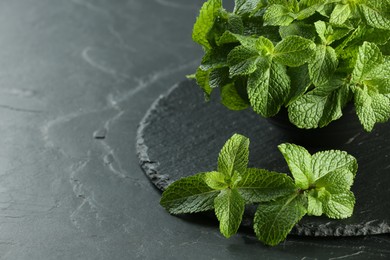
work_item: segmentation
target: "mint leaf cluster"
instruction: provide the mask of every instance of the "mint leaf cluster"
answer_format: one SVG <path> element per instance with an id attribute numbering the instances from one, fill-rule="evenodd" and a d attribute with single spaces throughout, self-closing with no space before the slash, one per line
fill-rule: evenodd
<path id="1" fill-rule="evenodd" d="M 251 204 L 258 205 L 254 218 L 254 230 L 259 240 L 268 245 L 276 245 L 284 240 L 291 230 L 304 215 L 320 216 L 324 214 L 330 218 L 339 219 L 346 218 L 352 215 L 355 202 L 355 197 L 350 190 L 357 170 L 357 163 L 355 158 L 345 152 L 335 150 L 319 152 L 312 155 L 303 147 L 292 144 L 281 144 L 279 148 L 289 166 L 293 179 L 289 175 L 261 169 L 247 167 L 249 155 L 249 139 L 236 133 L 225 144 L 219 154 L 218 161 L 218 167 L 216 171 L 199 173 L 179 180 L 170 184 L 163 194 L 160 204 L 172 214 L 192 213 L 213 210 L 220 224 L 220 232 L 227 238 L 235 234 L 240 226 L 246 205 Z"/>
<path id="2" fill-rule="evenodd" d="M 208 98 L 213 90 L 219 88 L 221 95 L 221 102 L 231 110 L 241 110 L 250 107 L 262 117 L 273 117 L 283 107 L 287 107 L 290 121 L 300 128 L 316 128 L 325 126 L 341 117 L 344 108 L 349 102 L 353 102 L 359 119 L 366 131 L 371 131 L 376 123 L 389 121 L 390 112 L 390 0 L 235 0 L 235 9 L 230 13 L 222 7 L 222 0 L 208 0 L 202 7 L 193 29 L 192 39 L 203 47 L 205 54 L 194 76 Z"/>

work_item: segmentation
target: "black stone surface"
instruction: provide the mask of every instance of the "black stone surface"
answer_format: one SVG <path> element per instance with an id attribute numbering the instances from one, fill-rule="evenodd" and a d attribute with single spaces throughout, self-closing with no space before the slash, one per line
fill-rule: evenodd
<path id="1" fill-rule="evenodd" d="M 202 91 L 197 87 L 195 81 L 184 81 L 171 89 L 168 94 L 157 99 L 141 122 L 138 132 L 138 151 L 142 168 L 157 188 L 164 190 L 169 183 L 183 177 L 197 173 L 216 169 L 216 164 L 219 151 L 227 139 L 235 133 L 243 134 L 251 139 L 250 156 L 249 166 L 263 168 L 280 172 L 288 172 L 288 168 L 282 156 L 278 150 L 277 145 L 286 142 L 292 142 L 291 137 L 283 130 L 263 119 L 250 110 L 240 111 L 229 111 L 219 103 L 218 97 L 213 97 L 210 102 L 205 102 Z M 292 234 L 319 236 L 354 236 L 375 234 L 390 233 L 390 202 L 386 198 L 390 198 L 390 160 L 390 124 L 377 125 L 374 133 L 366 134 L 359 132 L 345 142 L 329 149 L 338 149 L 346 151 L 357 158 L 359 165 L 359 171 L 352 189 L 356 196 L 357 201 L 353 217 L 343 220 L 331 220 L 325 217 L 306 217 L 293 229 Z M 244 217 L 243 226 L 251 226 L 254 213 L 254 208 L 249 208 Z"/>
<path id="2" fill-rule="evenodd" d="M 228 240 L 221 236 L 215 224 L 198 218 L 188 220 L 171 216 L 158 205 L 161 194 L 147 179 L 139 166 L 135 141 L 138 125 L 152 103 L 159 95 L 194 71 L 203 51 L 191 41 L 191 30 L 202 1 L 164 0 L 2 0 L 0 4 L 0 133 L 0 259 L 10 260 L 95 259 L 322 259 L 337 258 L 388 259 L 390 255 L 390 239 L 388 235 L 333 239 L 290 236 L 286 242 L 274 248 L 265 247 L 250 233 L 242 232 Z"/>

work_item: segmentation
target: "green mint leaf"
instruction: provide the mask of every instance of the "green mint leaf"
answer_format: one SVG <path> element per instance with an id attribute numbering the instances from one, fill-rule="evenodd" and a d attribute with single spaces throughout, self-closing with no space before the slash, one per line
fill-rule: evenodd
<path id="1" fill-rule="evenodd" d="M 228 27 L 227 29 L 231 32 L 237 34 L 242 34 L 244 30 L 244 26 L 243 22 L 241 18 L 241 16 L 232 14 L 228 17 Z"/>
<path id="2" fill-rule="evenodd" d="M 344 193 L 345 191 L 350 190 L 354 180 L 354 174 L 348 170 L 342 169 L 338 169 L 336 170 L 331 172 L 320 178 L 315 182 L 316 188 L 325 188 L 329 193 L 333 195 L 334 194 Z"/>
<path id="3" fill-rule="evenodd" d="M 235 47 L 230 45 L 224 45 L 226 46 L 214 47 L 214 48 L 207 51 L 206 52 L 202 59 L 202 61 L 200 67 L 203 70 L 207 70 L 219 68 L 228 66 L 227 65 L 227 56 L 230 51 Z"/>
<path id="4" fill-rule="evenodd" d="M 222 173 L 214 171 L 210 172 L 205 173 L 204 177 L 204 181 L 211 189 L 216 190 L 222 190 L 227 188 L 228 186 L 227 182 L 225 180 L 225 175 Z"/>
<path id="5" fill-rule="evenodd" d="M 222 67 L 220 68 L 212 69 L 209 75 L 209 84 L 211 88 L 221 88 L 226 85 L 230 83 L 231 83 L 232 80 L 229 77 L 229 68 L 227 67 Z"/>
<path id="6" fill-rule="evenodd" d="M 263 203 L 258 206 L 254 219 L 254 230 L 259 240 L 268 245 L 274 246 L 285 240 L 285 239 L 295 225 L 307 212 L 305 205 L 305 197 L 295 194 L 288 197 L 284 197 L 272 202 Z"/>
<path id="7" fill-rule="evenodd" d="M 336 70 L 338 65 L 338 61 L 336 52 L 332 47 L 323 45 L 318 45 L 316 49 L 315 54 L 313 60 L 309 64 L 309 72 L 310 78 L 315 86 L 320 86 L 328 83 Z"/>
<path id="8" fill-rule="evenodd" d="M 200 11 L 200 13 L 194 25 L 192 35 L 192 39 L 196 42 L 201 45 L 206 49 L 211 49 L 211 46 L 207 38 L 209 32 L 213 26 L 216 18 L 219 11 L 222 7 L 222 0 L 209 0 L 204 3 Z"/>
<path id="9" fill-rule="evenodd" d="M 266 5 L 265 0 L 235 0 L 235 6 L 233 12 L 233 13 L 242 15 L 244 14 L 248 14 L 248 13 L 252 14 L 254 13 L 263 7 L 267 6 Z"/>
<path id="10" fill-rule="evenodd" d="M 301 22 L 296 22 L 286 26 L 280 26 L 279 31 L 279 33 L 282 38 L 283 39 L 289 36 L 299 36 L 308 39 L 315 41 L 316 33 L 314 26 L 310 24 L 308 24 Z"/>
<path id="11" fill-rule="evenodd" d="M 366 131 L 371 132 L 376 122 L 383 122 L 387 121 L 390 117 L 390 103 L 388 95 L 383 95 L 376 92 L 370 91 L 368 90 L 367 86 L 363 86 L 363 88 L 357 87 L 354 90 L 354 100 L 356 112 L 361 123 Z"/>
<path id="12" fill-rule="evenodd" d="M 233 33 L 229 31 L 225 31 L 218 41 L 217 44 L 221 46 L 224 45 L 234 43 L 239 43 L 244 47 L 250 49 L 254 49 L 256 44 L 257 38 L 255 37 L 242 35 Z"/>
<path id="13" fill-rule="evenodd" d="M 315 89 L 300 97 L 290 104 L 288 109 L 290 121 L 298 127 L 308 129 L 327 126 L 331 121 L 336 120 L 342 116 L 342 109 L 349 99 L 349 89 L 343 86 L 333 91 L 324 91 L 319 89 Z"/>
<path id="14" fill-rule="evenodd" d="M 287 72 L 291 80 L 289 97 L 287 99 L 287 105 L 289 105 L 293 102 L 298 98 L 304 94 L 311 85 L 312 84 L 309 76 L 309 72 L 307 64 L 304 65 L 299 67 L 293 67 L 288 69 Z"/>
<path id="15" fill-rule="evenodd" d="M 298 20 L 302 20 L 307 18 L 311 16 L 319 9 L 324 5 L 325 1 L 326 0 L 303 0 L 299 1 L 299 10 L 300 10 L 297 14 L 297 18 Z"/>
<path id="16" fill-rule="evenodd" d="M 227 58 L 228 58 L 229 72 L 231 77 L 242 75 L 247 75 L 252 73 L 256 70 L 257 66 L 257 62 L 260 57 L 258 51 L 254 49 L 250 49 L 243 46 L 237 46 L 230 52 Z"/>
<path id="17" fill-rule="evenodd" d="M 249 139 L 243 136 L 238 134 L 234 134 L 225 144 L 221 150 L 219 154 L 218 161 L 218 172 L 220 172 L 232 178 L 234 171 L 238 171 L 241 174 L 245 172 L 248 164 L 249 152 Z"/>
<path id="18" fill-rule="evenodd" d="M 335 150 L 324 151 L 318 152 L 312 155 L 312 170 L 315 180 L 327 175 L 329 173 L 334 172 L 339 170 L 343 170 L 348 171 L 356 175 L 357 170 L 358 166 L 356 158 L 343 151 Z"/>
<path id="19" fill-rule="evenodd" d="M 274 60 L 288 66 L 293 67 L 301 66 L 305 63 L 311 58 L 314 53 L 316 46 L 313 41 L 304 38 L 299 36 L 288 36 L 285 38 L 275 46 L 275 51 L 273 56 Z"/>
<path id="20" fill-rule="evenodd" d="M 292 179 L 288 175 L 268 171 L 263 169 L 249 168 L 245 173 L 241 175 L 242 179 L 238 183 L 236 187 L 238 191 L 244 199 L 246 203 L 254 203 L 271 201 L 284 196 L 294 193 L 297 189 Z"/>
<path id="21" fill-rule="evenodd" d="M 318 21 L 314 24 L 318 35 L 321 39 L 322 41 L 325 45 L 329 45 L 335 41 L 339 40 L 348 35 L 352 30 L 352 28 L 344 25 L 334 25 L 328 24 L 322 21 Z"/>
<path id="22" fill-rule="evenodd" d="M 220 192 L 209 187 L 204 180 L 205 173 L 201 173 L 189 177 L 183 178 L 169 185 L 163 193 L 160 203 L 166 210 L 172 214 L 178 214 L 199 212 L 206 211 L 210 210 L 214 208 L 214 200 Z"/>
<path id="23" fill-rule="evenodd" d="M 231 83 L 226 85 L 221 88 L 221 101 L 223 105 L 224 105 L 231 110 L 236 110 L 236 111 L 245 109 L 249 107 L 249 105 L 248 101 L 244 100 L 240 94 L 239 93 L 237 87 L 233 84 Z"/>
<path id="24" fill-rule="evenodd" d="M 285 68 L 283 65 L 263 59 L 261 59 L 257 64 L 257 70 L 248 77 L 248 83 L 247 87 L 248 95 L 251 106 L 255 112 L 265 117 L 269 117 L 275 115 L 280 109 L 289 93 L 290 81 Z"/>
<path id="25" fill-rule="evenodd" d="M 311 156 L 309 152 L 303 147 L 293 144 L 286 143 L 278 146 L 279 150 L 283 155 L 295 180 L 296 185 L 302 189 L 308 189 L 310 184 L 313 183 L 312 169 L 311 160 Z"/>
<path id="26" fill-rule="evenodd" d="M 384 12 L 385 13 L 380 12 L 384 10 L 382 10 L 371 7 L 364 4 L 360 4 L 359 7 L 369 25 L 375 28 L 387 30 L 390 30 L 390 17 Z"/>
<path id="27" fill-rule="evenodd" d="M 323 201 L 323 210 L 326 215 L 330 218 L 337 219 L 343 219 L 352 216 L 355 203 L 355 198 L 354 194 L 350 191 L 346 191 L 346 192 L 338 194 L 329 194 L 328 199 Z"/>
<path id="28" fill-rule="evenodd" d="M 321 193 L 323 193 L 323 191 L 321 190 L 317 190 L 313 189 L 315 190 L 311 190 L 307 193 L 308 203 L 307 210 L 307 214 L 310 216 L 321 216 L 323 213 L 323 206 Z"/>
<path id="29" fill-rule="evenodd" d="M 205 94 L 206 95 L 206 99 L 209 99 L 212 89 L 209 83 L 209 81 L 210 71 L 205 71 L 200 68 L 198 68 L 196 72 L 195 77 L 197 83 L 201 88 Z"/>
<path id="30" fill-rule="evenodd" d="M 288 7 L 279 4 L 275 4 L 268 7 L 264 15 L 264 23 L 265 25 L 278 26 L 286 26 L 293 22 L 295 16 Z"/>
<path id="31" fill-rule="evenodd" d="M 334 9 L 330 16 L 329 22 L 335 24 L 344 24 L 350 16 L 351 14 L 351 9 L 349 4 L 337 4 Z"/>
<path id="32" fill-rule="evenodd" d="M 215 199 L 215 213 L 220 223 L 220 232 L 227 238 L 228 238 L 236 233 L 241 223 L 245 207 L 245 203 L 243 199 L 236 189 L 226 189 L 221 191 L 219 195 Z"/>
<path id="33" fill-rule="evenodd" d="M 381 52 L 379 48 L 373 43 L 368 42 L 364 42 L 362 46 L 359 48 L 358 55 L 356 61 L 355 67 L 352 73 L 352 81 L 358 83 L 363 82 L 373 69 L 383 63 L 383 57 Z"/>

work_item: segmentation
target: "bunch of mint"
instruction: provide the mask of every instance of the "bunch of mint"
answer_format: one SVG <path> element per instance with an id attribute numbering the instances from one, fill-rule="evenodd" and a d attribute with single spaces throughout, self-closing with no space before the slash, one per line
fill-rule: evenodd
<path id="1" fill-rule="evenodd" d="M 234 12 L 229 12 L 222 7 L 222 0 L 209 0 L 204 3 L 193 29 L 193 40 L 203 46 L 205 53 L 200 66 L 194 76 L 208 98 L 214 88 L 220 88 L 222 104 L 233 110 L 241 110 L 250 106 L 254 111 L 264 117 L 271 117 L 278 113 L 282 106 L 287 107 L 290 121 L 300 128 L 312 128 L 323 127 L 342 116 L 342 109 L 352 100 L 359 119 L 366 131 L 371 131 L 376 123 L 389 121 L 390 112 L 390 0 L 235 0 Z"/>
<path id="2" fill-rule="evenodd" d="M 324 214 L 330 218 L 340 219 L 352 216 L 355 200 L 354 194 L 350 190 L 357 171 L 357 163 L 355 158 L 345 152 L 334 150 L 320 152 L 310 155 L 308 151 L 300 146 L 292 144 L 280 144 L 279 148 L 286 160 L 294 180 L 289 175 L 255 168 L 247 168 L 249 153 L 249 139 L 241 135 L 234 134 L 225 144 L 219 154 L 217 171 L 205 172 L 181 179 L 169 185 L 163 194 L 160 204 L 172 214 L 192 213 L 213 210 L 220 223 L 220 231 L 225 237 L 229 237 L 236 233 L 241 223 L 246 204 L 258 204 L 254 219 L 254 230 L 259 240 L 268 245 L 276 245 L 283 241 L 291 230 L 304 215 L 320 216 Z"/>

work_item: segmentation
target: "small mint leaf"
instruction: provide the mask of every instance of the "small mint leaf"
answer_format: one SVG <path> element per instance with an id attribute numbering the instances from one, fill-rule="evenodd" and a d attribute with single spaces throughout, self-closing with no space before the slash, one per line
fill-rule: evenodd
<path id="1" fill-rule="evenodd" d="M 250 49 L 243 46 L 237 46 L 230 52 L 227 58 L 229 69 L 230 77 L 232 77 L 242 75 L 247 75 L 252 73 L 256 70 L 257 66 L 257 62 L 260 57 L 258 51 L 254 49 Z"/>
<path id="2" fill-rule="evenodd" d="M 330 218 L 337 219 L 343 219 L 352 216 L 354 208 L 355 202 L 355 198 L 354 194 L 350 191 L 346 191 L 345 193 L 336 194 L 332 194 L 329 196 L 327 201 L 323 201 L 323 210 L 326 215 Z"/>
<path id="3" fill-rule="evenodd" d="M 314 53 L 316 46 L 314 42 L 308 39 L 298 36 L 287 36 L 280 42 L 275 46 L 275 50 L 273 58 L 278 62 L 291 67 L 295 67 L 300 66 L 307 62 L 311 58 Z"/>
<path id="4" fill-rule="evenodd" d="M 373 8 L 364 4 L 360 4 L 359 6 L 361 11 L 363 14 L 366 20 L 369 25 L 375 28 L 387 30 L 390 30 L 390 18 L 388 14 L 382 13 L 379 9 Z"/>
<path id="5" fill-rule="evenodd" d="M 197 83 L 201 88 L 205 94 L 207 99 L 209 98 L 212 91 L 212 89 L 209 83 L 210 70 L 206 71 L 205 71 L 200 68 L 198 68 L 195 74 L 195 78 Z"/>
<path id="6" fill-rule="evenodd" d="M 259 240 L 268 245 L 274 246 L 285 240 L 285 239 L 292 229 L 307 212 L 305 205 L 306 205 L 305 198 L 304 196 L 294 194 L 293 196 L 284 197 L 272 202 L 263 203 L 258 206 L 254 219 L 254 230 Z"/>
<path id="7" fill-rule="evenodd" d="M 285 100 L 287 100 L 287 105 L 289 105 L 293 102 L 298 98 L 304 94 L 311 85 L 312 84 L 309 76 L 309 72 L 307 64 L 306 64 L 299 67 L 293 67 L 288 69 L 287 72 L 291 80 L 289 97 Z"/>
<path id="8" fill-rule="evenodd" d="M 315 183 L 316 187 L 319 188 L 325 188 L 329 193 L 334 194 L 344 193 L 350 189 L 353 183 L 354 178 L 354 174 L 348 170 L 344 169 L 340 169 L 333 171 L 318 179 Z"/>
<path id="9" fill-rule="evenodd" d="M 180 179 L 169 185 L 163 193 L 160 203 L 164 208 L 172 214 L 178 214 L 199 212 L 206 211 L 210 210 L 214 208 L 214 200 L 220 192 L 215 190 L 214 190 L 208 186 L 204 180 L 205 173 L 201 173 L 192 176 Z"/>
<path id="10" fill-rule="evenodd" d="M 238 134 L 234 134 L 225 144 L 221 150 L 219 154 L 218 161 L 218 171 L 224 174 L 229 177 L 233 176 L 234 171 L 238 171 L 241 174 L 245 172 L 248 164 L 249 152 L 249 139 L 243 136 Z"/>
<path id="11" fill-rule="evenodd" d="M 241 110 L 245 109 L 249 107 L 249 103 L 241 97 L 236 87 L 233 83 L 225 85 L 221 89 L 221 101 L 223 105 L 232 110 Z"/>
<path id="12" fill-rule="evenodd" d="M 318 197 L 318 191 L 314 190 L 311 190 L 308 194 L 308 199 L 307 214 L 310 216 L 321 216 L 323 213 L 323 206 L 321 201 Z"/>
<path id="13" fill-rule="evenodd" d="M 249 168 L 245 173 L 241 175 L 242 177 L 241 181 L 237 185 L 236 187 L 238 191 L 244 199 L 246 203 L 254 203 L 270 201 L 293 193 L 297 189 L 292 179 L 288 175 L 268 171 L 263 169 Z"/>
<path id="14" fill-rule="evenodd" d="M 314 175 L 314 179 L 316 180 L 326 175 L 331 172 L 342 170 L 348 171 L 356 175 L 357 170 L 358 166 L 356 158 L 344 151 L 334 150 L 330 150 L 326 151 L 321 151 L 316 153 L 312 155 L 312 171 Z"/>
<path id="15" fill-rule="evenodd" d="M 228 187 L 228 185 L 225 180 L 225 175 L 219 172 L 213 171 L 214 172 L 209 172 L 205 173 L 204 178 L 205 183 L 212 189 L 215 190 L 222 190 Z"/>
<path id="16" fill-rule="evenodd" d="M 295 16 L 290 10 L 290 9 L 283 5 L 277 4 L 275 4 L 268 7 L 264 15 L 264 21 L 265 25 L 278 26 L 286 26 L 290 24 L 294 21 L 294 16 Z"/>
<path id="17" fill-rule="evenodd" d="M 243 199 L 236 189 L 226 189 L 221 191 L 219 195 L 215 199 L 215 213 L 220 223 L 220 232 L 227 238 L 228 238 L 236 233 L 241 223 L 245 207 L 245 203 Z"/>
<path id="18" fill-rule="evenodd" d="M 279 31 L 279 33 L 282 38 L 283 39 L 289 36 L 299 36 L 307 39 L 314 40 L 315 40 L 316 34 L 315 28 L 312 24 L 308 24 L 301 22 L 295 22 L 287 26 L 280 26 Z"/>
<path id="19" fill-rule="evenodd" d="M 337 4 L 334 9 L 330 16 L 330 18 L 329 22 L 335 24 L 344 24 L 350 16 L 351 14 L 351 9 L 349 4 Z"/>
<path id="20" fill-rule="evenodd" d="M 311 156 L 309 152 L 303 147 L 293 144 L 285 143 L 278 146 L 279 150 L 283 155 L 295 180 L 296 185 L 302 189 L 308 189 L 310 184 L 312 183 L 313 177 L 311 162 Z"/>
<path id="21" fill-rule="evenodd" d="M 192 40 L 203 46 L 207 49 L 211 49 L 211 46 L 207 39 L 208 34 L 212 27 L 219 11 L 222 7 L 222 0 L 209 0 L 204 3 L 200 11 L 200 13 L 194 25 L 192 35 Z"/>

